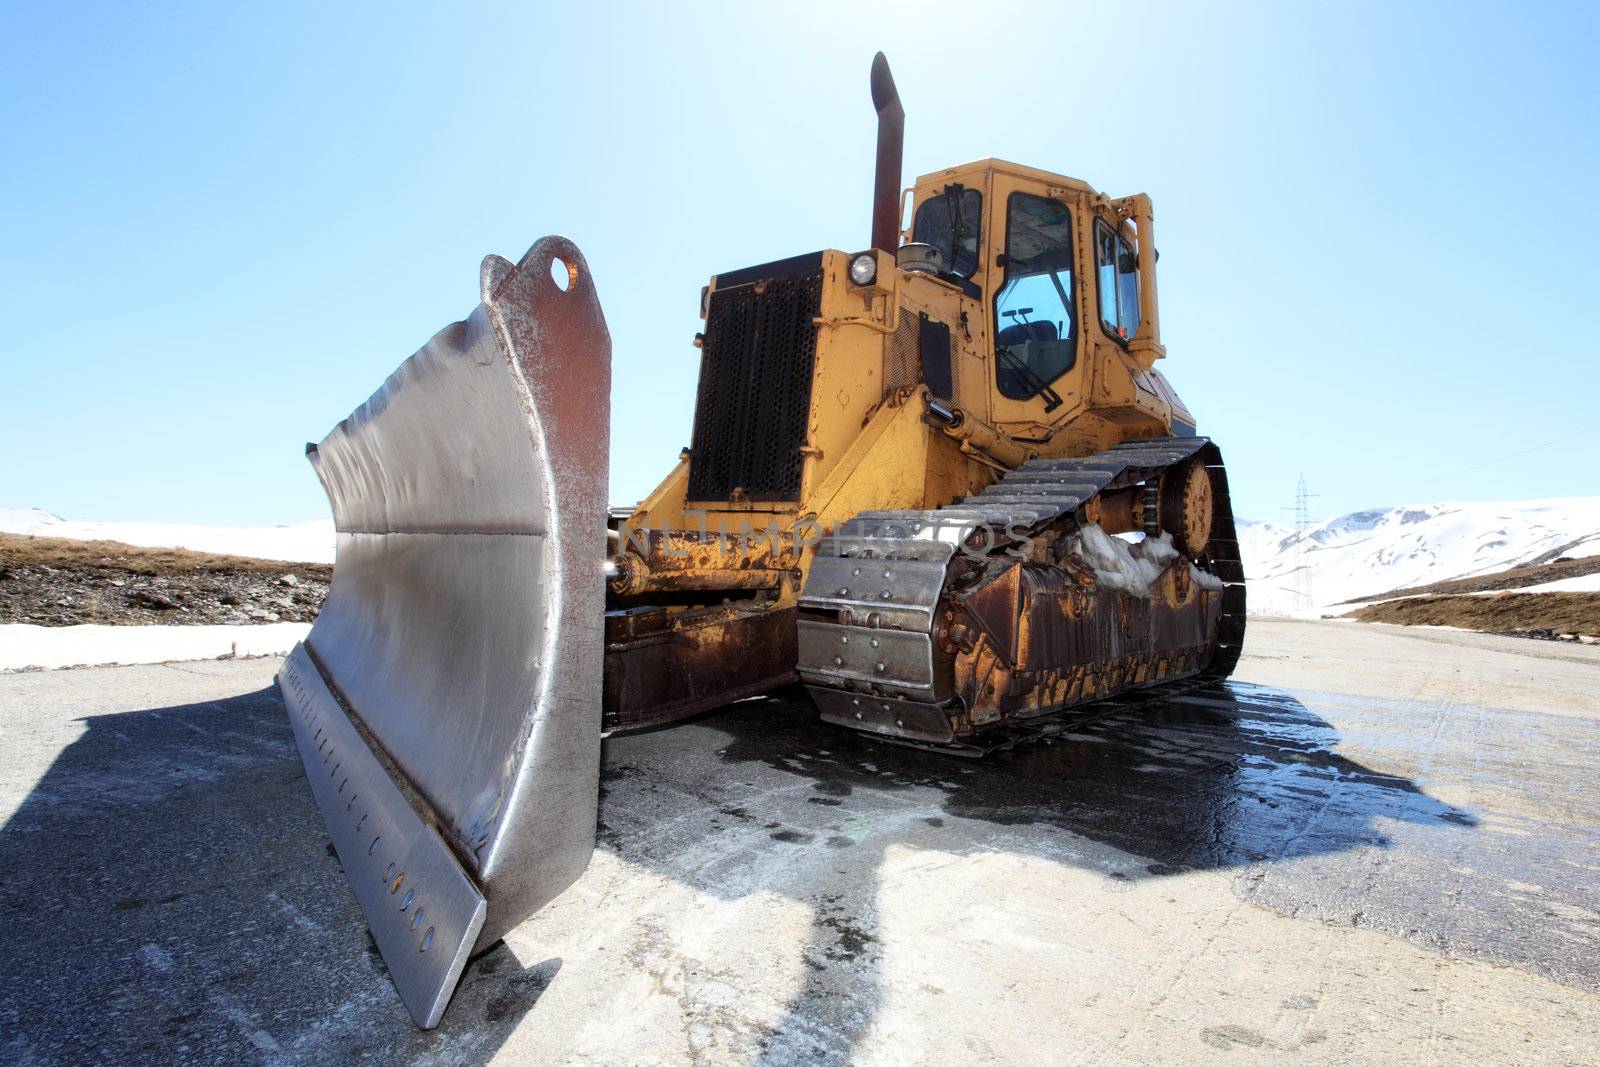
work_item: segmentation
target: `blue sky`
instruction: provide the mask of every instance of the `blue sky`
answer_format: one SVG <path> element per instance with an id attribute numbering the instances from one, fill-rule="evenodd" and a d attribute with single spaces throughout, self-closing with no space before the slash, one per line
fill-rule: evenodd
<path id="1" fill-rule="evenodd" d="M 613 500 L 636 500 L 672 465 L 692 421 L 698 293 L 709 274 L 826 246 L 853 249 L 867 244 L 873 129 L 866 74 L 874 50 L 888 52 L 907 110 L 906 175 L 992 154 L 1070 174 L 1113 194 L 1148 191 L 1158 208 L 1166 373 L 1228 458 L 1239 513 L 1277 520 L 1303 471 L 1324 515 L 1393 502 L 1600 494 L 1597 329 L 1600 157 L 1599 20 L 1592 5 L 938 4 L 408 5 L 5 5 L 0 16 L 0 450 L 0 506 L 42 506 L 70 518 L 269 524 L 327 513 L 303 452 L 433 332 L 471 310 L 483 254 L 518 255 L 545 232 L 568 233 L 587 253 L 615 342 Z"/>

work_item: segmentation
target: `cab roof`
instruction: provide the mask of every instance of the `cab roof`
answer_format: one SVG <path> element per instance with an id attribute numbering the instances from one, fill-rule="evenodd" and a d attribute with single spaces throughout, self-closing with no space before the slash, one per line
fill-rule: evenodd
<path id="1" fill-rule="evenodd" d="M 978 173 L 993 172 L 1003 173 L 1092 194 L 1097 191 L 1081 180 L 1006 160 L 991 157 L 970 162 L 918 176 L 913 184 L 918 187 L 944 180 L 957 179 Z"/>

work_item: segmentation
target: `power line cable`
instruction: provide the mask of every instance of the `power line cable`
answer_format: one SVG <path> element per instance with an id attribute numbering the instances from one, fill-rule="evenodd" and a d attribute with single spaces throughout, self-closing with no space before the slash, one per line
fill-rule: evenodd
<path id="1" fill-rule="evenodd" d="M 1479 471 L 1493 465 L 1537 451 L 1584 435 L 1600 428 L 1600 422 L 1559 438 L 1490 460 L 1477 466 L 1432 479 L 1422 484 L 1433 484 Z"/>

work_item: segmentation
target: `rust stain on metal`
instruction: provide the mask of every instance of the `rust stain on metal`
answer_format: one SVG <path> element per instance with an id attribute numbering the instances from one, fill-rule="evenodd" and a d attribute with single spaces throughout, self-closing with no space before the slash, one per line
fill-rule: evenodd
<path id="1" fill-rule="evenodd" d="M 611 732 L 660 725 L 795 681 L 796 631 L 794 608 L 775 608 L 767 602 L 749 602 L 676 610 L 656 606 L 610 611 L 606 617 L 606 649 L 604 679 L 604 730 Z"/>
<path id="2" fill-rule="evenodd" d="M 1093 582 L 1080 568 L 1009 561 L 970 590 L 948 598 L 939 633 L 944 649 L 953 656 L 953 693 L 967 710 L 961 734 L 1006 718 L 1024 718 L 1111 696 L 1136 687 L 1184 678 L 1201 670 L 1213 651 L 1214 633 L 1222 608 L 1222 593 L 1201 587 L 1190 578 L 1188 561 L 1181 558 L 1168 567 L 1143 598 Z"/>

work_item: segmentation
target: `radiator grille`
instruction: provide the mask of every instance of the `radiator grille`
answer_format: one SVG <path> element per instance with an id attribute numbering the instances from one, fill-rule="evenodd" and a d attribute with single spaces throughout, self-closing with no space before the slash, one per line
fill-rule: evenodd
<path id="1" fill-rule="evenodd" d="M 724 501 L 738 488 L 757 501 L 797 501 L 799 496 L 817 330 L 813 320 L 819 313 L 823 273 L 819 270 L 793 276 L 767 278 L 712 292 L 708 306 L 691 449 L 688 497 L 692 502 Z"/>

